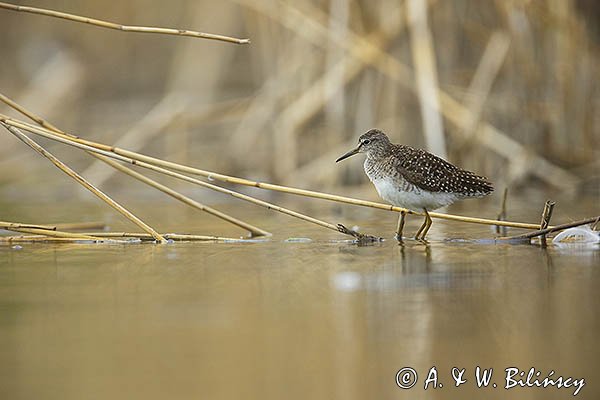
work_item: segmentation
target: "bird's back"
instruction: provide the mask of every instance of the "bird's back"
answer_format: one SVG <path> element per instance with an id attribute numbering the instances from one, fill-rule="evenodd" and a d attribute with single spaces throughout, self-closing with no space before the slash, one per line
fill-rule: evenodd
<path id="1" fill-rule="evenodd" d="M 387 176 L 397 180 L 403 180 L 407 183 L 427 192 L 454 194 L 460 198 L 469 197 L 480 197 L 490 194 L 493 190 L 493 186 L 486 178 L 469 171 L 461 169 L 437 156 L 420 149 L 413 148 L 409 146 L 392 144 L 388 153 L 380 160 L 366 158 L 365 171 L 371 180 L 378 177 Z"/>

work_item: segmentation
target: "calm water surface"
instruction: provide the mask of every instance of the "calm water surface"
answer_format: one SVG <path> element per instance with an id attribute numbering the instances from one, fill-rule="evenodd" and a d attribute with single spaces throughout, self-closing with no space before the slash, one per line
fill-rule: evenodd
<path id="1" fill-rule="evenodd" d="M 553 369 L 558 376 L 586 379 L 577 398 L 600 399 L 600 301 L 600 246 L 541 247 L 524 245 L 494 245 L 444 239 L 492 237 L 488 227 L 434 221 L 428 245 L 409 240 L 401 247 L 391 240 L 376 245 L 361 247 L 339 241 L 340 236 L 289 218 L 257 213 L 247 219 L 277 234 L 268 242 L 235 244 L 179 243 L 167 245 L 63 245 L 22 244 L 22 250 L 0 245 L 0 393 L 4 399 L 450 399 L 478 398 L 569 399 L 575 389 L 504 388 L 506 368 L 537 369 L 542 380 Z M 160 213 L 154 208 L 146 213 L 163 230 L 232 235 L 240 233 L 211 219 L 186 210 Z M 352 220 L 369 232 L 391 237 L 396 217 L 381 211 L 351 211 L 355 213 L 324 217 L 333 222 Z M 106 218 L 98 211 L 76 211 L 62 204 L 44 212 L 71 221 Z M 403 367 L 413 367 L 420 378 L 411 390 L 402 390 L 395 383 L 396 372 Z M 474 373 L 476 367 L 493 368 L 492 380 L 498 387 L 477 389 Z M 40 222 L 39 210 L 23 208 L 13 212 L 12 219 Z M 423 390 L 424 381 L 433 365 L 443 388 Z M 466 383 L 455 389 L 451 367 L 465 368 Z M 581 217 L 597 213 L 595 202 L 571 217 Z M 285 242 L 290 237 L 309 237 L 313 242 Z M 412 233 L 421 221 L 410 219 L 406 229 Z M 537 219 L 538 211 L 520 211 Z"/>

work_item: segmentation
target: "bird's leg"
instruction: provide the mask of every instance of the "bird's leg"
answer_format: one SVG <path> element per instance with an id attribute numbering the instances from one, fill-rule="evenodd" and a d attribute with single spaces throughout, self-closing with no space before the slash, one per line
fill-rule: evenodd
<path id="1" fill-rule="evenodd" d="M 425 219 L 422 225 L 419 229 L 415 236 L 415 239 L 419 239 L 419 235 L 421 240 L 424 240 L 432 224 L 432 220 L 426 208 L 424 208 L 425 218 Z"/>
<path id="2" fill-rule="evenodd" d="M 424 221 L 423 222 L 423 223 L 419 229 L 416 233 L 414 237 L 417 241 L 419 238 L 421 233 L 424 229 L 426 225 L 426 217 Z"/>
<path id="3" fill-rule="evenodd" d="M 424 239 L 432 225 L 432 220 L 427 210 L 428 209 L 424 209 L 425 214 L 428 221 L 428 224 L 425 230 L 422 234 L 422 239 Z"/>
<path id="4" fill-rule="evenodd" d="M 399 216 L 396 233 L 395 237 L 398 242 L 402 241 L 402 236 L 405 220 L 406 211 L 401 211 Z"/>

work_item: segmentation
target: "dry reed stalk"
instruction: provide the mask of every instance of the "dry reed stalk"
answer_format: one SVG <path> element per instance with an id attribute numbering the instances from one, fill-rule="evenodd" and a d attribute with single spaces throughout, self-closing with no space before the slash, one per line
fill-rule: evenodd
<path id="1" fill-rule="evenodd" d="M 254 100 L 254 96 L 243 96 L 202 105 L 194 104 L 197 99 L 192 98 L 191 103 L 193 107 L 184 108 L 175 122 L 193 126 L 203 123 L 210 124 L 233 121 L 237 123 L 244 114 Z"/>
<path id="2" fill-rule="evenodd" d="M 0 93 L 0 101 L 4 102 L 4 103 L 27 117 L 45 128 L 59 132 L 63 132 L 56 127 L 35 114 L 32 113 L 19 104 L 13 100 L 4 95 L 5 94 Z"/>
<path id="3" fill-rule="evenodd" d="M 0 2 L 0 8 L 2 8 L 14 11 L 23 12 L 47 16 L 64 19 L 71 21 L 90 24 L 99 27 L 128 32 L 151 33 L 184 36 L 198 38 L 215 40 L 239 44 L 246 44 L 250 43 L 250 39 L 242 39 L 216 34 L 206 33 L 190 30 L 169 28 L 157 27 L 133 26 L 123 25 L 112 22 L 72 14 L 51 10 L 25 6 L 16 5 L 8 3 Z"/>
<path id="4" fill-rule="evenodd" d="M 163 235 L 167 240 L 180 241 L 220 241 L 235 242 L 244 241 L 244 239 L 240 239 L 215 236 L 199 235 L 187 234 L 167 233 Z M 151 235 L 144 233 L 118 232 L 89 232 L 88 234 L 103 238 L 138 238 L 143 241 L 150 241 L 154 240 Z"/>
<path id="5" fill-rule="evenodd" d="M 197 202 L 159 183 L 117 163 L 104 156 L 91 152 L 87 153 L 110 165 L 114 168 L 160 190 L 169 195 L 193 207 L 207 212 L 217 217 L 241 227 L 249 231 L 252 236 L 272 236 L 270 233 L 238 219 L 237 219 L 217 210 Z M 42 126 L 57 133 L 69 136 L 68 134 L 53 125 L 49 122 L 28 110 L 14 101 L 0 93 L 0 100 Z"/>
<path id="6" fill-rule="evenodd" d="M 344 126 L 347 104 L 347 95 L 345 85 L 340 88 L 340 80 L 346 74 L 342 72 L 339 76 L 332 76 L 325 86 L 325 93 L 328 93 L 330 98 L 325 106 L 324 113 L 327 126 Z M 343 39 L 346 35 L 350 24 L 351 4 L 350 0 L 330 0 L 328 12 L 331 34 Z M 344 50 L 332 42 L 330 42 L 325 53 L 325 69 L 328 70 L 332 67 L 340 60 L 346 59 Z M 324 143 L 329 147 L 343 140 L 344 134 L 343 130 L 338 130 L 327 136 L 328 140 Z"/>
<path id="7" fill-rule="evenodd" d="M 253 96 L 249 106 L 242 117 L 238 122 L 235 129 L 229 137 L 229 143 L 234 155 L 241 158 L 247 154 L 247 149 L 253 147 L 264 131 L 264 127 L 269 123 L 276 108 L 283 100 L 285 96 L 290 96 L 291 92 L 289 82 L 294 80 L 301 68 L 305 67 L 306 63 L 296 63 L 286 62 L 270 76 L 266 79 L 255 95 Z M 282 59 L 289 60 L 294 56 L 295 47 L 290 46 L 282 55 Z M 314 62 L 315 58 L 309 58 L 308 62 Z"/>
<path id="8" fill-rule="evenodd" d="M 235 158 L 242 158 L 247 154 L 247 150 L 254 146 L 268 121 L 273 114 L 278 102 L 283 96 L 286 86 L 280 82 L 284 82 L 292 77 L 291 71 L 295 72 L 299 69 L 297 67 L 274 77 L 269 77 L 262 87 L 254 97 L 249 106 L 237 124 L 235 129 L 228 139 Z"/>
<path id="9" fill-rule="evenodd" d="M 540 230 L 543 230 L 547 228 L 551 219 L 555 202 L 548 199 L 545 203 L 542 215 L 540 226 Z M 543 248 L 547 247 L 546 235 L 542 234 L 540 238 L 541 240 L 541 245 Z"/>
<path id="10" fill-rule="evenodd" d="M 67 223 L 61 223 L 53 225 L 28 224 L 24 223 L 8 222 L 0 221 L 0 228 L 8 230 L 19 229 L 33 229 L 55 231 L 75 230 L 86 229 L 91 229 L 104 228 L 105 224 L 101 222 L 89 222 Z"/>
<path id="11" fill-rule="evenodd" d="M 358 61 L 356 57 L 346 56 L 332 66 L 294 101 L 287 106 L 280 114 L 275 123 L 276 137 L 276 147 L 279 143 L 276 153 L 280 156 L 277 162 L 277 173 L 280 178 L 290 176 L 297 167 L 297 161 L 294 155 L 298 153 L 292 148 L 296 147 L 297 135 L 300 127 L 324 109 L 327 104 L 337 92 L 353 81 L 369 64 Z M 402 19 L 398 18 L 387 30 L 379 30 L 367 36 L 368 42 L 379 47 L 386 47 L 401 30 L 404 26 Z M 374 60 L 378 55 L 365 46 L 357 47 L 356 51 L 360 51 L 363 59 Z"/>
<path id="12" fill-rule="evenodd" d="M 0 228 L 4 229 L 11 230 L 10 228 L 30 228 L 44 230 L 49 230 L 54 231 L 58 230 L 56 225 L 50 226 L 51 225 L 29 224 L 24 223 L 8 222 L 0 221 Z"/>
<path id="13" fill-rule="evenodd" d="M 164 193 L 200 211 L 204 211 L 208 213 L 242 228 L 250 232 L 251 237 L 264 236 L 273 236 L 270 232 L 261 229 L 243 221 L 230 216 L 224 213 L 196 201 L 174 190 L 151 179 L 104 156 L 95 154 L 95 156 L 100 160 L 111 166 L 111 167 L 155 188 Z"/>
<path id="14" fill-rule="evenodd" d="M 404 19 L 399 16 L 391 22 L 389 27 L 369 34 L 360 45 L 353 48 L 360 56 L 346 55 L 328 68 L 317 80 L 283 110 L 275 122 L 275 130 L 277 134 L 274 139 L 277 158 L 276 162 L 277 168 L 275 172 L 279 178 L 283 180 L 292 175 L 297 166 L 296 149 L 298 129 L 311 118 L 324 109 L 333 96 L 356 78 L 370 64 L 359 60 L 370 59 L 372 64 L 379 55 L 372 51 L 372 47 L 385 48 L 404 27 Z M 288 12 L 280 13 L 276 12 L 276 8 L 268 7 L 265 3 L 248 0 L 236 0 L 250 9 L 266 15 L 274 20 L 295 31 L 310 42 L 326 49 L 331 40 L 327 36 L 327 28 L 323 28 L 309 19 L 305 20 L 301 28 L 297 25 L 295 16 Z M 339 21 L 330 21 L 334 25 L 339 26 Z M 341 49 L 345 47 L 334 44 Z M 337 39 L 344 36 L 336 35 Z M 346 30 L 343 26 L 341 30 Z"/>
<path id="15" fill-rule="evenodd" d="M 600 216 L 594 217 L 568 223 L 558 225 L 520 235 L 513 236 L 504 238 L 498 238 L 501 240 L 526 239 L 530 239 L 537 236 L 544 235 L 566 229 L 583 225 L 595 223 L 600 220 Z"/>
<path id="16" fill-rule="evenodd" d="M 412 56 L 416 73 L 417 94 L 418 96 L 423 124 L 423 131 L 427 148 L 431 152 L 446 159 L 447 155 L 442 117 L 439 112 L 438 85 L 436 66 L 436 59 L 431 31 L 428 23 L 427 2 L 420 0 L 406 0 L 406 7 L 409 24 Z"/>
<path id="17" fill-rule="evenodd" d="M 69 135 L 52 131 L 9 118 L 0 114 L 0 123 L 14 129 L 19 126 L 32 133 L 81 149 L 99 154 L 161 173 L 188 182 L 193 183 L 242 200 L 307 221 L 335 231 L 357 237 L 358 233 L 352 232 L 343 226 L 339 226 L 296 212 L 256 198 L 227 189 L 163 168 L 119 154 L 113 151 L 116 148 L 96 143 L 96 148 L 87 143 L 95 143 Z M 133 155 L 138 153 L 131 152 Z"/>
<path id="18" fill-rule="evenodd" d="M 156 240 L 150 234 L 142 233 L 116 232 L 91 232 L 86 235 L 93 235 L 94 238 L 82 237 L 55 237 L 36 235 L 0 236 L 0 242 L 18 243 L 21 242 L 76 242 L 93 240 L 98 242 L 115 243 L 132 243 L 132 239 L 139 239 L 140 242 Z M 169 233 L 163 235 L 167 240 L 180 241 L 199 241 L 222 242 L 243 242 L 246 240 L 225 237 Z M 127 240 L 116 240 L 116 238 L 122 238 Z"/>
<path id="19" fill-rule="evenodd" d="M 105 241 L 100 238 L 96 239 L 76 238 L 52 237 L 47 236 L 31 235 L 20 235 L 18 236 L 0 236 L 0 243 L 36 243 L 40 242 L 45 243 L 75 243 L 84 241 L 89 242 L 90 240 L 94 240 L 94 242 Z"/>
<path id="20" fill-rule="evenodd" d="M 134 151 L 140 150 L 145 144 L 160 133 L 174 121 L 191 101 L 179 95 L 171 93 L 165 96 L 157 103 L 147 113 L 129 129 L 121 135 L 115 143 L 116 146 L 130 148 Z M 108 168 L 102 161 L 96 160 L 82 172 L 82 175 L 95 182 L 96 186 L 101 187 L 116 172 L 114 168 Z"/>
<path id="21" fill-rule="evenodd" d="M 49 160 L 58 168 L 94 194 L 128 219 L 153 236 L 158 242 L 165 243 L 166 241 L 160 234 L 133 214 L 90 183 L 77 173 L 18 129 L 12 126 L 2 123 L 3 126 L 19 139 L 41 155 Z"/>
<path id="22" fill-rule="evenodd" d="M 35 74 L 25 88 L 20 91 L 17 97 L 20 103 L 30 105 L 34 109 L 39 110 L 45 114 L 54 115 L 59 115 L 69 108 L 71 103 L 78 95 L 82 87 L 83 77 L 83 67 L 79 60 L 69 51 L 60 48 L 46 60 L 35 70 Z M 0 147 L 0 157 L 2 164 L 9 165 L 13 162 L 20 162 L 21 165 L 25 164 L 23 158 L 15 159 L 12 147 L 17 145 L 17 141 L 9 141 Z M 32 153 L 28 153 L 32 158 L 37 156 Z"/>
<path id="23" fill-rule="evenodd" d="M 176 42 L 174 51 L 169 54 L 169 61 L 161 79 L 165 93 L 189 93 L 190 111 L 199 117 L 203 117 L 202 108 L 209 107 L 223 98 L 218 95 L 222 83 L 231 81 L 227 66 L 237 55 L 238 50 L 232 46 L 219 47 L 217 57 L 211 55 L 207 52 L 199 52 L 195 42 L 185 40 L 181 40 Z M 179 11 L 192 26 L 200 26 L 204 24 L 207 30 L 234 31 L 240 30 L 240 19 L 237 13 L 239 7 L 228 2 L 219 3 L 202 1 L 187 1 L 180 4 Z M 180 129 L 177 135 L 169 134 L 162 135 L 160 139 L 163 143 L 161 156 L 185 163 L 189 162 L 189 157 L 193 157 L 189 151 L 194 135 L 192 126 L 179 117 L 178 121 L 184 129 Z M 245 68 L 238 74 L 242 76 L 248 74 L 252 69 Z M 232 114 L 223 112 L 223 117 Z M 252 54 L 258 49 L 253 47 Z"/>
<path id="24" fill-rule="evenodd" d="M 498 220 L 505 220 L 507 216 L 507 201 L 508 189 L 509 188 L 505 187 L 502 198 L 501 208 L 500 212 L 497 217 Z M 507 227 L 503 226 L 504 227 L 496 226 L 495 228 L 497 234 L 501 234 L 505 236 L 507 232 Z"/>
<path id="25" fill-rule="evenodd" d="M 0 122 L 23 129 L 35 134 L 79 148 L 90 151 L 169 175 L 192 183 L 211 188 L 215 186 L 172 171 L 178 171 L 206 177 L 215 180 L 297 195 L 391 211 L 417 215 L 423 214 L 395 206 L 347 197 L 302 189 L 249 180 L 194 168 L 129 151 L 87 140 L 71 135 L 61 134 L 4 116 L 0 114 Z M 429 215 L 434 218 L 489 225 L 496 225 L 528 229 L 539 229 L 539 224 L 535 224 L 477 218 L 430 212 Z M 217 186 L 215 190 L 230 194 L 228 190 Z M 331 229 L 333 225 L 320 221 L 319 224 Z M 234 197 L 242 196 L 249 197 L 232 191 Z M 250 197 L 250 201 L 257 200 Z"/>
<path id="26" fill-rule="evenodd" d="M 344 170 L 340 168 L 331 168 L 332 161 L 338 158 L 340 154 L 346 153 L 348 149 L 356 146 L 356 140 L 353 139 L 332 147 L 322 154 L 316 157 L 309 162 L 300 167 L 292 173 L 289 180 L 295 182 L 300 183 L 310 181 L 314 184 L 318 185 L 326 180 L 330 183 L 333 182 L 334 175 L 339 173 Z"/>
<path id="27" fill-rule="evenodd" d="M 0 243 L 88 243 L 92 242 L 95 244 L 133 244 L 141 242 L 141 239 L 133 240 L 137 238 L 127 239 L 129 238 L 117 239 L 113 239 L 106 237 L 89 238 L 83 237 L 56 237 L 41 235 L 22 235 L 0 237 Z M 151 240 L 155 240 L 149 234 L 148 236 Z"/>
<path id="28" fill-rule="evenodd" d="M 18 227 L 13 224 L 5 222 L 0 222 L 0 228 L 16 232 L 32 234 L 41 235 L 58 238 L 68 238 L 82 240 L 103 240 L 98 237 L 93 236 L 84 234 L 67 232 L 62 231 L 45 229 L 24 227 Z"/>
<path id="29" fill-rule="evenodd" d="M 499 72 L 504 62 L 510 46 L 510 38 L 507 33 L 500 31 L 496 31 L 491 36 L 489 40 L 467 91 L 471 95 L 467 100 L 465 105 L 471 112 L 465 116 L 467 119 L 462 123 L 464 134 L 462 139 L 464 144 L 469 144 L 477 133 L 477 126 L 481 118 L 484 105 L 491 91 L 493 83 Z"/>
<path id="30" fill-rule="evenodd" d="M 307 2 L 296 2 L 292 4 L 287 2 L 279 2 L 278 13 L 272 7 L 268 7 L 259 2 L 249 2 L 245 0 L 239 0 L 247 6 L 276 20 L 301 35 L 314 44 L 324 48 L 329 40 L 333 40 L 340 46 L 346 49 L 354 56 L 374 67 L 394 81 L 412 91 L 416 91 L 412 70 L 393 56 L 382 49 L 370 43 L 363 37 L 349 30 L 347 40 L 339 40 L 327 32 L 328 18 L 323 12 Z M 487 122 L 481 121 L 477 140 L 491 151 L 500 155 L 511 162 L 518 162 L 526 157 L 528 161 L 524 167 L 526 171 L 554 186 L 570 192 L 579 185 L 580 179 L 576 176 L 552 163 L 540 155 L 531 151 L 521 144 Z M 471 111 L 446 92 L 440 89 L 438 95 L 441 107 L 440 111 L 448 120 L 461 129 L 448 131 L 452 134 L 463 135 L 462 128 Z M 363 59 L 364 53 L 357 51 L 358 46 L 366 46 L 372 51 L 380 55 L 372 60 Z"/>

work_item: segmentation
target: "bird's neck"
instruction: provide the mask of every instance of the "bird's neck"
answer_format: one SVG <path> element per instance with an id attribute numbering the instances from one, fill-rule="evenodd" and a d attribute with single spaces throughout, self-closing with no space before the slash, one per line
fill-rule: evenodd
<path id="1" fill-rule="evenodd" d="M 381 178 L 386 176 L 387 172 L 387 167 L 388 163 L 385 161 L 392 153 L 393 149 L 391 145 L 389 146 L 383 147 L 375 149 L 371 149 L 367 154 L 364 164 L 364 168 L 365 172 L 371 181 L 374 181 Z"/>
<path id="2" fill-rule="evenodd" d="M 367 153 L 367 157 L 370 161 L 374 161 L 382 159 L 387 157 L 392 154 L 393 147 L 392 143 L 388 145 L 379 147 L 372 149 Z"/>

